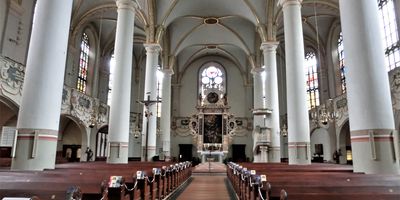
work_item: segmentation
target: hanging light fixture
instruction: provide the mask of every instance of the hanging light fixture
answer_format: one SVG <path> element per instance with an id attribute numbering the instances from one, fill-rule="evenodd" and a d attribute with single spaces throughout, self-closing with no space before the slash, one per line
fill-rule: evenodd
<path id="1" fill-rule="evenodd" d="M 285 122 L 282 126 L 281 130 L 281 134 L 283 137 L 287 137 L 288 135 L 288 133 L 286 124 Z"/>
<path id="2" fill-rule="evenodd" d="M 324 126 L 328 125 L 328 123 L 334 120 L 335 120 L 336 116 L 334 112 L 333 111 L 333 103 L 332 99 L 329 99 L 327 103 L 323 104 L 318 107 L 316 107 L 314 111 L 311 111 L 311 120 L 319 126 Z M 318 62 L 320 66 L 321 64 L 321 54 L 320 49 L 319 30 L 317 14 L 317 8 L 316 1 L 314 0 L 314 16 L 315 20 L 316 40 L 317 44 Z"/>

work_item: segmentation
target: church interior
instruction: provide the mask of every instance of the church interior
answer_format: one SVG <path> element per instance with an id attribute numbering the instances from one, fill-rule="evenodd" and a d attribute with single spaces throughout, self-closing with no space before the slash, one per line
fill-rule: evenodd
<path id="1" fill-rule="evenodd" d="M 119 0 L 0 0 L 0 198 L 17 197 L 24 199 L 271 199 L 400 199 L 399 131 L 400 125 L 400 0 Z"/>

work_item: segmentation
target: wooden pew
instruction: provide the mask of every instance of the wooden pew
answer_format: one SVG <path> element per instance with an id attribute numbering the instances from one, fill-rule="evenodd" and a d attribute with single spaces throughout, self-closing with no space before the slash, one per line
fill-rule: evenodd
<path id="1" fill-rule="evenodd" d="M 89 163 L 79 163 L 56 165 L 56 170 L 34 171 L 0 171 L 0 198 L 7 196 L 23 196 L 27 197 L 35 195 L 43 199 L 64 199 L 68 187 L 73 185 L 80 186 L 84 199 L 100 199 L 102 196 L 100 188 L 103 180 L 108 180 L 110 176 L 116 175 L 124 177 L 127 187 L 131 189 L 136 181 L 135 177 L 136 171 L 143 170 L 148 174 L 147 181 L 142 191 L 138 190 L 134 190 L 129 194 L 129 198 L 136 199 L 143 195 L 148 199 L 157 199 L 161 196 L 166 196 L 171 192 L 166 189 L 167 182 L 172 182 L 170 177 L 166 177 L 166 171 L 160 174 L 159 178 L 152 173 L 153 168 L 161 168 L 166 164 L 171 164 L 173 163 L 157 162 L 148 163 L 132 162 L 126 165 L 116 164 L 110 165 L 103 162 L 93 162 Z M 181 184 L 190 177 L 191 167 L 186 165 L 180 164 L 181 170 L 176 172 L 181 178 L 175 184 Z"/>
<path id="2" fill-rule="evenodd" d="M 256 199 L 261 197 L 266 198 L 267 191 L 262 190 L 261 195 L 257 195 L 253 192 L 254 196 L 242 195 L 253 188 L 244 188 L 242 186 L 249 187 L 249 176 L 245 174 L 251 169 L 256 171 L 258 175 L 265 174 L 272 187 L 270 191 L 271 195 L 269 199 L 279 199 L 281 195 L 281 189 L 285 189 L 289 199 L 349 199 L 400 199 L 400 175 L 368 175 L 360 173 L 353 173 L 348 166 L 334 165 L 327 165 L 321 164 L 306 166 L 297 166 L 278 163 L 265 164 L 255 163 L 241 163 L 241 167 L 237 164 L 230 163 L 227 174 L 233 185 L 237 194 L 244 199 Z M 248 168 L 248 170 L 243 169 Z"/>

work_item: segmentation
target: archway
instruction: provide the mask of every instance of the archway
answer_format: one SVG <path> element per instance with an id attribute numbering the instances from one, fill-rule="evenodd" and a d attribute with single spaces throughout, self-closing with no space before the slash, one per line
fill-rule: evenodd
<path id="1" fill-rule="evenodd" d="M 83 123 L 79 123 L 79 120 L 72 116 L 66 115 L 62 115 L 60 118 L 59 133 L 57 149 L 56 163 L 71 162 L 79 162 L 81 159 L 83 153 L 82 146 L 86 146 L 87 137 L 85 127 L 84 129 Z"/>
<path id="2" fill-rule="evenodd" d="M 310 140 L 311 146 L 311 155 L 313 155 L 313 159 L 312 160 L 313 162 L 317 162 L 332 161 L 332 155 L 335 148 L 334 137 L 332 137 L 329 133 L 327 129 L 323 128 L 318 128 L 313 131 L 312 131 Z"/>
<path id="3" fill-rule="evenodd" d="M 352 152 L 351 145 L 350 132 L 349 121 L 347 121 L 342 127 L 340 130 L 339 137 L 339 151 L 340 149 L 339 158 L 339 163 L 342 164 L 352 164 Z"/>
<path id="4" fill-rule="evenodd" d="M 0 97 L 0 112 L 1 110 L 0 119 L 0 139 L 3 141 L 0 141 L 0 158 L 8 160 L 11 156 L 11 152 L 13 143 L 13 138 L 16 128 L 18 115 L 18 111 L 19 109 L 16 103 L 13 102 L 13 101 L 3 97 Z M 11 161 L 7 161 L 3 162 L 0 162 L 0 166 L 9 166 L 9 165 Z M 4 163 L 6 164 L 1 164 Z"/>

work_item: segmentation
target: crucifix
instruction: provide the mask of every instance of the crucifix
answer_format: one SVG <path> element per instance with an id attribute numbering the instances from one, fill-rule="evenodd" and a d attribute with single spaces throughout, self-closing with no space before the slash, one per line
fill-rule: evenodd
<path id="1" fill-rule="evenodd" d="M 158 97 L 157 96 L 157 100 L 150 100 L 150 96 L 148 92 L 147 100 L 144 100 L 138 102 L 145 106 L 145 116 L 147 120 L 146 123 L 146 134 L 145 143 L 145 147 L 144 154 L 145 152 L 144 158 L 145 156 L 145 161 L 148 161 L 147 155 L 148 153 L 148 146 L 149 124 L 149 119 L 151 115 L 153 115 L 151 111 L 150 110 L 150 106 L 154 104 L 155 103 L 159 103 L 162 101 L 158 99 L 160 98 Z M 157 113 L 156 114 L 157 116 Z"/>

